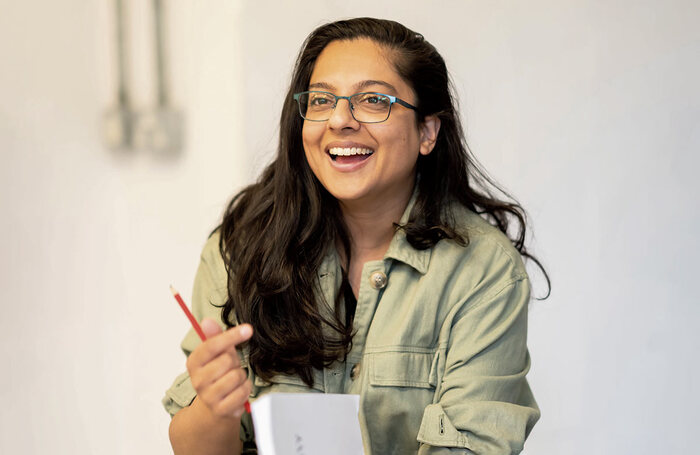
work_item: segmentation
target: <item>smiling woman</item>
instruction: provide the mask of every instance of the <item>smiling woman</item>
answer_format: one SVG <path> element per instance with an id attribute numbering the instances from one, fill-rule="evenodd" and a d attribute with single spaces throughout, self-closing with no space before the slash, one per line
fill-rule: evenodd
<path id="1" fill-rule="evenodd" d="M 192 332 L 183 341 L 188 371 L 178 377 L 163 401 L 173 418 L 169 431 L 175 453 L 255 453 L 252 422 L 243 412 L 243 403 L 271 392 L 355 393 L 360 395 L 360 422 L 366 454 L 518 453 L 540 414 L 525 378 L 529 365 L 526 337 L 530 284 L 521 258 L 532 258 L 524 247 L 525 221 L 523 209 L 513 201 L 494 198 L 500 191 L 477 168 L 468 153 L 451 94 L 444 59 L 422 36 L 393 21 L 363 18 L 322 25 L 309 36 L 299 56 L 282 114 L 278 155 L 258 181 L 235 196 L 204 249 L 193 296 L 193 309 L 209 339 L 200 345 Z"/>

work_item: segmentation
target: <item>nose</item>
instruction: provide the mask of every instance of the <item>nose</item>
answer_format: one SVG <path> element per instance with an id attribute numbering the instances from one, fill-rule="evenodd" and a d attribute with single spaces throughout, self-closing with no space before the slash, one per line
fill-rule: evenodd
<path id="1" fill-rule="evenodd" d="M 327 123 L 329 128 L 334 129 L 342 129 L 346 128 L 359 129 L 359 123 L 354 118 L 351 111 L 352 108 L 348 99 L 339 99 L 337 102 L 335 107 L 332 111 Z"/>

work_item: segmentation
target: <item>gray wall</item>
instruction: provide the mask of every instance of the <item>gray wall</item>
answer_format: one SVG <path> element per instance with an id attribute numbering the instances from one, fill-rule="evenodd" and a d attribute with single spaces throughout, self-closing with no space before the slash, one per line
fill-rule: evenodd
<path id="1" fill-rule="evenodd" d="M 550 300 L 531 304 L 529 342 L 533 363 L 529 378 L 544 415 L 525 446 L 529 454 L 684 454 L 693 451 L 700 368 L 697 363 L 700 290 L 696 286 L 700 184 L 693 178 L 700 161 L 700 33 L 695 25 L 700 9 L 695 1 L 580 1 L 377 1 L 238 2 L 226 0 L 168 2 L 174 99 L 187 112 L 187 145 L 182 159 L 170 162 L 147 154 L 120 157 L 105 150 L 99 133 L 101 112 L 112 102 L 111 11 L 107 1 L 15 2 L 0 0 L 0 154 L 0 296 L 1 300 L 0 453 L 168 453 L 167 417 L 158 404 L 164 390 L 185 364 L 177 346 L 188 325 L 167 290 L 170 282 L 189 296 L 199 251 L 230 194 L 253 179 L 273 153 L 281 101 L 299 44 L 315 25 L 342 17 L 369 15 L 396 19 L 426 36 L 445 56 L 458 90 L 470 147 L 492 175 L 514 193 L 529 211 L 536 235 L 532 247 L 550 271 L 554 286 Z M 148 105 L 151 94 L 146 2 L 131 1 L 132 70 L 137 108 Z M 269 108 L 249 108 L 252 98 L 266 97 Z"/>

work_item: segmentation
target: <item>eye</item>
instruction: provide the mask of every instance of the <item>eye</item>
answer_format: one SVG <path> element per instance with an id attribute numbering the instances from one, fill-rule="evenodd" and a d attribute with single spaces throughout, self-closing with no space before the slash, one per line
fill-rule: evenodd
<path id="1" fill-rule="evenodd" d="M 366 93 L 358 95 L 358 100 L 359 104 L 369 105 L 378 107 L 381 106 L 386 106 L 390 104 L 390 100 L 385 96 L 380 94 L 374 93 Z"/>
<path id="2" fill-rule="evenodd" d="M 387 96 L 377 93 L 369 92 L 371 93 L 361 93 L 356 95 L 353 100 L 353 105 L 363 112 L 372 113 L 385 113 L 390 109 L 391 101 Z"/>
<path id="3" fill-rule="evenodd" d="M 310 104 L 313 105 L 323 105 L 327 103 L 328 101 L 327 99 L 320 97 L 315 97 L 317 98 L 312 98 Z"/>
<path id="4" fill-rule="evenodd" d="M 309 100 L 308 105 L 311 107 L 322 107 L 330 105 L 333 101 L 328 95 L 322 94 L 309 94 Z"/>

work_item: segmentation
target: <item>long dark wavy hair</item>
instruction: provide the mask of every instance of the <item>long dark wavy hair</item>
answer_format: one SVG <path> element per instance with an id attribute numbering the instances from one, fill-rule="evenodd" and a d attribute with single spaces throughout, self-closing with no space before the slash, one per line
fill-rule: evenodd
<path id="1" fill-rule="evenodd" d="M 417 250 L 429 249 L 444 238 L 466 245 L 469 239 L 458 233 L 449 209 L 451 201 L 456 201 L 480 215 L 507 235 L 521 255 L 534 261 L 542 270 L 550 290 L 549 278 L 537 259 L 530 255 L 525 247 L 526 221 L 524 210 L 482 171 L 470 154 L 456 110 L 445 62 L 435 48 L 419 34 L 394 21 L 369 18 L 358 18 L 329 23 L 314 30 L 306 40 L 297 59 L 289 89 L 282 109 L 277 157 L 263 172 L 259 180 L 236 195 L 227 207 L 220 229 L 220 249 L 228 272 L 228 298 L 222 309 L 222 318 L 228 324 L 248 322 L 256 329 L 248 343 L 249 363 L 257 375 L 266 381 L 279 373 L 298 375 L 310 387 L 313 383 L 313 369 L 320 369 L 346 356 L 352 344 L 352 324 L 342 318 L 339 302 L 318 302 L 322 298 L 316 286 L 317 271 L 326 253 L 338 243 L 342 246 L 347 269 L 350 259 L 349 237 L 338 203 L 318 181 L 307 163 L 302 143 L 302 121 L 292 94 L 307 90 L 316 59 L 331 41 L 369 38 L 387 49 L 397 72 L 415 91 L 417 102 L 417 122 L 430 114 L 440 118 L 440 130 L 432 153 L 418 156 L 417 200 L 406 224 L 396 227 L 405 231 L 408 242 Z"/>

